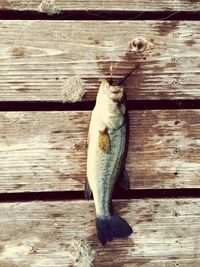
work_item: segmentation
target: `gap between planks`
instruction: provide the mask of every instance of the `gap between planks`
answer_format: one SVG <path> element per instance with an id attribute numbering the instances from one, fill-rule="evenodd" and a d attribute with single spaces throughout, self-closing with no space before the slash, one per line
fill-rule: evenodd
<path id="1" fill-rule="evenodd" d="M 133 21 L 142 20 L 158 20 L 164 21 L 169 19 L 172 21 L 177 20 L 181 20 L 194 21 L 200 19 L 200 11 L 115 11 L 117 10 L 111 11 L 106 10 L 102 11 L 93 10 L 95 11 L 79 10 L 65 10 L 55 14 L 49 14 L 45 12 L 30 11 L 24 10 L 26 11 L 8 10 L 0 10 L 0 20 L 130 20 L 128 21 L 135 20 Z"/>
<path id="2" fill-rule="evenodd" d="M 0 112 L 7 111 L 88 111 L 93 110 L 95 105 L 95 101 L 84 102 L 66 103 L 57 102 L 49 101 L 25 101 L 27 102 L 19 101 L 0 101 Z M 200 109 L 200 100 L 194 100 L 196 99 L 192 100 L 127 100 L 126 106 L 128 110 L 170 110 L 170 109 L 174 110 L 179 109 L 177 110 L 184 109 Z"/>
<path id="3" fill-rule="evenodd" d="M 188 188 L 184 189 L 138 189 L 126 191 L 118 190 L 120 191 L 114 193 L 112 198 L 116 200 L 117 199 L 125 199 L 129 200 L 140 199 L 157 199 L 182 198 L 186 199 L 191 198 L 195 199 L 200 197 L 200 189 L 196 188 Z M 33 192 L 19 193 L 21 192 L 13 193 L 0 193 L 0 203 L 22 202 L 41 201 L 64 201 L 81 200 L 85 200 L 84 191 L 64 191 L 52 192 Z"/>

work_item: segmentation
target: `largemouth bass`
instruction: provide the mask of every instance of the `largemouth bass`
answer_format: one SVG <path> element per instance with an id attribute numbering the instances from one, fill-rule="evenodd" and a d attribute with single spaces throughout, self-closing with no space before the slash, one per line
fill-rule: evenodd
<path id="1" fill-rule="evenodd" d="M 127 152 L 127 132 L 126 117 L 125 96 L 123 88 L 120 86 L 112 86 L 107 80 L 103 80 L 98 91 L 95 108 L 92 113 L 89 130 L 88 139 L 87 177 L 85 191 L 86 198 L 90 199 L 92 193 L 93 195 L 96 212 L 96 223 L 98 238 L 103 245 L 115 238 L 119 238 L 128 237 L 133 231 L 129 224 L 119 216 L 112 210 L 112 195 L 114 187 L 117 185 L 117 181 L 121 181 L 122 186 L 127 187 L 128 183 L 125 167 L 125 159 Z"/>

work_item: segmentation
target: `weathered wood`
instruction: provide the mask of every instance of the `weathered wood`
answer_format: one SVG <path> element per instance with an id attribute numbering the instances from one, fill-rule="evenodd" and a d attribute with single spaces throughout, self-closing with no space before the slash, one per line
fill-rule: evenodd
<path id="1" fill-rule="evenodd" d="M 0 249 L 0 265 L 6 267 L 16 266 L 25 267 L 39 267 L 54 266 L 59 267 L 72 266 L 76 266 L 72 256 L 75 252 L 78 253 L 78 247 L 73 248 L 69 245 L 75 241 L 84 239 L 92 248 L 96 253 L 95 265 L 76 265 L 79 266 L 95 266 L 99 267 L 109 266 L 126 267 L 130 266 L 157 267 L 163 266 L 170 267 L 178 266 L 185 267 L 196 267 L 200 265 L 200 207 L 199 203 L 200 199 L 167 199 L 151 200 L 147 199 L 145 200 L 123 200 L 114 202 L 115 208 L 119 214 L 129 222 L 136 232 L 128 239 L 115 240 L 103 247 L 99 243 L 96 236 L 94 207 L 93 202 L 82 201 L 50 202 L 8 203 L 1 203 L 0 208 L 1 219 L 0 228 L 1 232 Z M 85 260 L 79 254 L 79 259 Z"/>
<path id="2" fill-rule="evenodd" d="M 200 77 L 199 73 L 200 49 L 200 21 L 195 21 L 105 21 L 70 21 L 18 21 L 0 21 L 0 44 L 1 48 L 0 55 L 0 101 L 10 100 L 19 101 L 41 100 L 62 101 L 64 81 L 68 78 L 77 75 L 81 77 L 85 85 L 86 92 L 84 100 L 94 100 L 101 78 L 110 78 L 110 67 L 112 63 L 114 79 L 121 78 L 125 75 L 139 62 L 140 66 L 136 72 L 126 83 L 126 88 L 129 99 L 200 99 Z M 144 37 L 148 43 L 148 52 L 137 53 L 131 52 L 131 42 L 139 36 Z M 174 1 L 179 4 L 185 1 Z M 105 0 L 105 4 L 110 2 Z"/>
<path id="3" fill-rule="evenodd" d="M 65 112 L 0 112 L 0 177 L 1 181 L 0 192 L 11 192 L 75 190 L 83 190 L 83 186 L 86 174 L 86 144 L 87 132 L 91 113 L 88 111 L 69 111 Z M 128 157 L 127 162 L 127 168 L 131 181 L 131 188 L 143 189 L 150 188 L 200 188 L 200 110 L 155 110 L 153 111 L 130 111 L 130 140 Z"/>
<path id="4" fill-rule="evenodd" d="M 37 11 L 39 6 L 41 2 L 54 2 L 56 7 L 61 11 L 68 10 L 82 10 L 87 11 L 90 15 L 90 11 L 99 10 L 110 10 L 115 11 L 113 10 L 126 11 L 174 11 L 198 11 L 200 2 L 199 0 L 183 0 L 179 1 L 167 0 L 152 0 L 147 3 L 143 0 L 138 1 L 134 0 L 130 1 L 130 0 L 121 1 L 111 0 L 107 1 L 101 0 L 95 1 L 91 0 L 89 1 L 77 0 L 79 1 L 72 0 L 68 1 L 62 0 L 55 0 L 57 1 L 49 0 L 35 0 L 31 1 L 19 0 L 1 0 L 0 4 L 0 8 L 4 10 L 24 10 Z"/>

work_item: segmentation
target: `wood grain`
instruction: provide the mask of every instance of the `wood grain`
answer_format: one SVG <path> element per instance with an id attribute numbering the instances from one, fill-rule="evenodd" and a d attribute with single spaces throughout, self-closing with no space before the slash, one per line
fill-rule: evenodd
<path id="1" fill-rule="evenodd" d="M 123 77 L 139 63 L 139 67 L 135 74 L 128 80 L 125 85 L 129 99 L 200 99 L 200 78 L 199 71 L 200 53 L 200 21 L 91 21 L 16 21 L 0 21 L 0 101 L 62 101 L 64 83 L 67 78 L 78 75 L 83 80 L 86 93 L 83 100 L 87 101 L 95 99 L 96 93 L 102 78 L 110 78 L 109 70 L 112 63 L 113 69 L 113 76 L 116 81 Z M 131 42 L 138 37 L 144 37 L 148 44 L 148 49 L 140 53 L 131 52 Z M 184 3 L 184 1 L 175 1 L 175 3 Z"/>
<path id="2" fill-rule="evenodd" d="M 86 173 L 86 141 L 89 122 L 91 113 L 88 111 L 68 111 L 64 112 L 0 112 L 0 175 L 1 183 L 0 192 L 23 192 L 83 190 Z M 147 111 L 130 111 L 130 131 L 129 150 L 127 162 L 127 168 L 131 182 L 131 189 L 172 188 L 200 188 L 200 182 L 200 110 L 155 110 Z"/>
<path id="3" fill-rule="evenodd" d="M 89 0 L 90 1 L 77 0 L 73 0 L 68 1 L 62 0 L 53 1 L 60 11 L 69 10 L 83 10 L 88 12 L 96 10 L 104 11 L 107 10 L 112 11 L 116 10 L 123 11 L 198 11 L 200 2 L 199 0 L 183 0 L 179 1 L 167 0 L 153 0 L 149 1 L 148 6 L 145 0 L 135 1 L 137 0 L 125 0 L 121 1 L 113 0 L 106 1 L 102 0 L 95 1 Z M 4 10 L 24 10 L 37 11 L 40 4 L 43 0 L 33 0 L 29 1 L 21 0 L 1 0 L 0 4 L 0 8 Z"/>
<path id="4" fill-rule="evenodd" d="M 59 267 L 76 266 L 86 266 L 84 265 L 75 265 L 72 255 L 76 252 L 70 245 L 75 240 L 79 240 L 83 239 L 90 244 L 92 248 L 96 253 L 96 257 L 95 264 L 87 267 L 95 266 L 100 267 L 109 266 L 116 267 L 135 267 L 139 266 L 148 267 L 158 267 L 163 266 L 172 267 L 176 266 L 187 267 L 196 267 L 200 265 L 200 208 L 199 203 L 200 199 L 163 199 L 147 200 L 128 200 L 114 201 L 114 206 L 116 210 L 121 216 L 127 220 L 136 232 L 128 239 L 117 239 L 102 247 L 99 243 L 96 236 L 94 207 L 93 202 L 82 201 L 50 202 L 6 203 L 1 203 L 0 207 L 1 221 L 0 225 L 1 237 L 0 265 L 3 267 L 25 266 L 34 267 L 38 266 L 42 267 L 51 266 Z"/>

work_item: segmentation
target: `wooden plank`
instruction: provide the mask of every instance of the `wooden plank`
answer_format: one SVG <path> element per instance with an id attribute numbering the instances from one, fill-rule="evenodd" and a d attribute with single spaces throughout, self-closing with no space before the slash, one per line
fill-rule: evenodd
<path id="1" fill-rule="evenodd" d="M 137 0 L 125 0 L 121 1 L 113 0 L 106 1 L 102 0 L 95 1 L 89 0 L 90 1 L 77 0 L 73 0 L 68 1 L 62 0 L 34 0 L 30 1 L 20 0 L 3 0 L 0 4 L 0 8 L 4 10 L 23 10 L 38 11 L 38 7 L 42 2 L 47 4 L 53 2 L 54 6 L 56 6 L 58 10 L 62 11 L 69 10 L 82 10 L 88 12 L 90 15 L 90 11 L 98 10 L 103 11 L 108 11 L 106 10 L 112 11 L 116 10 L 121 11 L 198 11 L 200 2 L 199 0 L 183 0 L 179 1 L 167 0 L 154 0 L 150 1 L 147 5 L 145 0 L 135 1 Z"/>
<path id="2" fill-rule="evenodd" d="M 86 140 L 89 121 L 91 112 L 87 111 L 69 111 L 65 112 L 0 112 L 0 175 L 1 183 L 0 192 L 26 192 L 70 190 L 83 190 L 86 173 Z M 151 111 L 130 111 L 130 140 L 128 157 L 127 162 L 127 168 L 131 181 L 131 189 L 172 188 L 200 188 L 200 182 L 200 110 L 153 110 Z"/>
<path id="3" fill-rule="evenodd" d="M 0 207 L 1 221 L 0 225 L 1 237 L 0 266 L 5 267 L 18 266 L 23 267 L 27 266 L 32 267 L 54 266 L 56 267 L 75 266 L 96 266 L 100 267 L 109 266 L 126 267 L 130 266 L 157 267 L 163 266 L 170 267 L 178 266 L 185 267 L 196 267 L 200 265 L 200 210 L 199 199 L 156 199 L 154 200 L 147 199 L 143 200 L 127 200 L 115 201 L 114 205 L 119 214 L 129 222 L 136 232 L 128 239 L 115 240 L 102 247 L 97 240 L 95 226 L 95 218 L 93 202 L 82 201 L 50 202 L 6 203 L 1 203 Z M 80 243 L 83 240 L 90 245 L 93 251 L 97 253 L 94 265 L 81 265 L 78 260 L 82 260 L 86 264 L 87 252 L 84 245 L 81 249 L 82 253 L 78 253 L 80 248 L 77 246 L 74 248 L 69 245 L 75 241 Z M 77 260 L 78 265 L 76 265 L 72 256 L 78 254 Z M 86 258 L 82 258 L 84 253 Z"/>
<path id="4" fill-rule="evenodd" d="M 65 83 L 66 79 L 78 76 L 83 80 L 85 92 L 84 101 L 94 100 L 101 79 L 110 77 L 110 66 L 113 65 L 113 77 L 119 79 L 123 77 L 139 62 L 140 66 L 136 72 L 126 83 L 127 94 L 129 99 L 200 99 L 200 77 L 199 73 L 200 49 L 200 21 L 91 21 L 56 21 L 13 21 L 0 21 L 0 44 L 1 48 L 0 55 L 0 101 L 37 101 L 42 100 L 47 101 L 63 101 L 63 88 L 67 91 L 69 87 Z M 145 39 L 148 45 L 148 49 L 140 53 L 131 52 L 134 47 L 130 44 L 141 36 Z"/>

